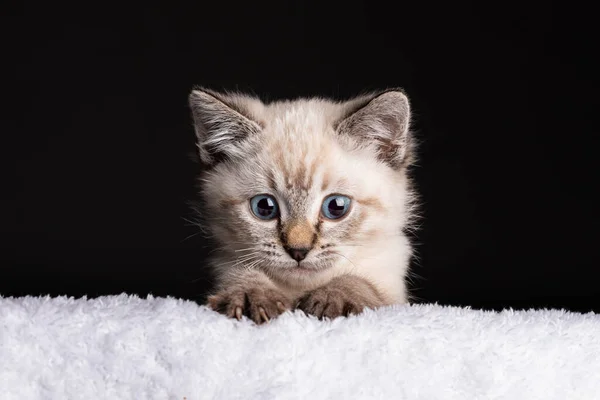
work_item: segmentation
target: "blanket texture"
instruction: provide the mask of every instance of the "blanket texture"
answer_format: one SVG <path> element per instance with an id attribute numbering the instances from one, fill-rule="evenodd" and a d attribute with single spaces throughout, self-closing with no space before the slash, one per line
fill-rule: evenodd
<path id="1" fill-rule="evenodd" d="M 236 321 L 224 317 L 192 302 L 167 298 L 146 298 L 122 295 L 91 299 L 56 298 L 42 297 L 0 298 L 0 399 L 178 399 L 425 399 L 511 399 L 600 399 L 600 315 L 571 313 L 562 311 L 521 311 L 488 312 L 434 305 L 393 306 L 331 321 L 318 321 L 299 312 L 287 313 L 266 325 L 257 326 L 248 320 Z"/>

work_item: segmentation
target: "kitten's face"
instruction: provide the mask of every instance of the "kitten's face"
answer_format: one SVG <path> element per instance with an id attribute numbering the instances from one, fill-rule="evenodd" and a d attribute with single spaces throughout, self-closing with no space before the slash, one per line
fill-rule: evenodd
<path id="1" fill-rule="evenodd" d="M 356 253 L 376 241 L 399 234 L 407 219 L 407 206 L 409 199 L 405 167 L 395 168 L 381 156 L 380 147 L 363 141 L 342 132 L 347 109 L 333 103 L 320 101 L 300 101 L 267 106 L 257 103 L 246 103 L 243 116 L 232 115 L 257 122 L 226 156 L 226 160 L 216 162 L 203 176 L 202 192 L 205 203 L 204 215 L 226 258 L 218 268 L 227 269 L 238 266 L 263 269 L 270 275 L 285 281 L 299 283 L 341 266 L 352 268 Z M 247 120 L 230 125 L 239 128 Z"/>

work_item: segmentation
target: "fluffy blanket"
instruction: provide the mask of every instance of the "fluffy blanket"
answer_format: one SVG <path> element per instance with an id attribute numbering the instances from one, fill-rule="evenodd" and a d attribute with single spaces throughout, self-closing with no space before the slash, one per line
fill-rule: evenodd
<path id="1" fill-rule="evenodd" d="M 600 399 L 600 315 L 571 313 L 562 311 L 488 312 L 434 305 L 395 306 L 367 312 L 359 316 L 322 322 L 297 312 L 288 313 L 266 325 L 257 326 L 248 320 L 237 321 L 228 319 L 192 302 L 167 298 L 146 298 L 122 295 L 91 299 L 56 298 L 42 297 L 0 298 L 0 399 L 162 399 L 425 399 L 511 399 Z"/>

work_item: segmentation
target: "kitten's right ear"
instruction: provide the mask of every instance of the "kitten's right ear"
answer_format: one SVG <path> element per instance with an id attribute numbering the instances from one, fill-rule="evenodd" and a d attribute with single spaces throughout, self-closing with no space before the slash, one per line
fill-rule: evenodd
<path id="1" fill-rule="evenodd" d="M 375 151 L 377 158 L 386 163 L 394 169 L 398 170 L 410 164 L 412 159 L 413 140 L 409 130 L 411 112 L 408 98 L 401 89 L 390 89 L 361 96 L 345 103 L 345 112 L 341 119 L 334 124 L 335 129 L 342 135 L 355 138 L 361 143 L 371 146 Z"/>
<path id="2" fill-rule="evenodd" d="M 200 158 L 205 165 L 211 166 L 227 159 L 232 159 L 242 156 L 241 145 L 246 139 L 258 133 L 262 128 L 260 121 L 257 117 L 257 113 L 262 107 L 260 100 L 248 96 L 237 94 L 227 94 L 219 93 L 203 88 L 199 88 L 192 91 L 189 96 L 189 105 L 191 109 L 193 118 Z"/>

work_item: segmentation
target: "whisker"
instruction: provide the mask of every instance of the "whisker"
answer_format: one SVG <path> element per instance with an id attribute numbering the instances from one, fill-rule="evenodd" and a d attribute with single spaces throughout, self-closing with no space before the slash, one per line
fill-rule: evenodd
<path id="1" fill-rule="evenodd" d="M 250 259 L 256 258 L 260 252 L 255 252 L 243 256 L 237 257 L 237 258 L 233 260 L 220 263 L 221 266 L 225 266 L 229 264 L 240 262 L 244 262 Z"/>
<path id="2" fill-rule="evenodd" d="M 239 252 L 251 250 L 256 250 L 256 248 L 254 247 L 247 247 L 249 248 L 238 249 L 234 250 L 235 253 Z"/>
<path id="3" fill-rule="evenodd" d="M 257 265 L 262 262 L 262 259 L 259 259 L 255 261 L 246 266 L 245 265 L 245 269 L 250 270 L 254 268 Z"/>
<path id="4" fill-rule="evenodd" d="M 218 265 L 221 266 L 227 266 L 230 268 L 235 268 L 248 262 L 254 262 L 255 260 L 259 260 L 260 262 L 261 258 L 260 257 L 256 255 L 252 255 L 252 256 L 244 258 L 245 259 L 239 259 L 232 261 L 220 264 Z M 228 264 L 232 264 L 233 265 L 228 265 Z"/>
<path id="5" fill-rule="evenodd" d="M 185 218 L 186 217 L 181 217 L 181 219 L 188 223 L 188 226 L 196 226 L 200 225 L 201 221 L 197 220 L 195 221 Z"/>
<path id="6" fill-rule="evenodd" d="M 201 231 L 194 233 L 188 236 L 181 240 L 181 242 L 183 242 L 202 233 L 202 231 Z"/>
<path id="7" fill-rule="evenodd" d="M 353 265 L 355 269 L 358 269 L 357 265 L 354 262 L 344 255 L 335 251 L 331 250 L 331 253 L 334 254 L 335 254 L 344 258 Z"/>

